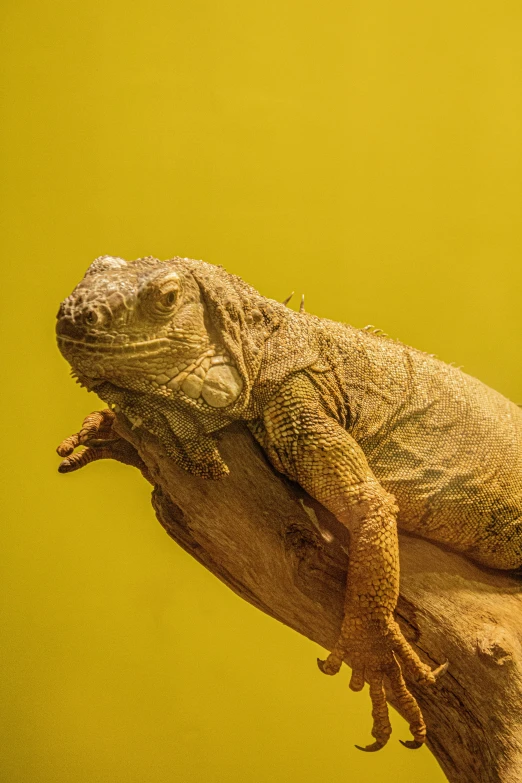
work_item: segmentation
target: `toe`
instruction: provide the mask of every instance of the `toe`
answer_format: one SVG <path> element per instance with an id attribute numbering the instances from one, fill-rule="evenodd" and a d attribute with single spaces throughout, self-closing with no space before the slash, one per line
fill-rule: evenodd
<path id="1" fill-rule="evenodd" d="M 58 468 L 59 473 L 68 473 L 73 472 L 98 459 L 102 458 L 103 454 L 99 450 L 88 447 L 63 459 Z"/>
<path id="2" fill-rule="evenodd" d="M 392 631 L 393 639 L 392 647 L 393 651 L 410 677 L 417 682 L 424 684 L 433 684 L 435 681 L 435 677 L 429 665 L 422 662 L 419 656 L 403 636 L 397 624 Z"/>
<path id="3" fill-rule="evenodd" d="M 367 748 L 370 752 L 374 750 L 378 750 L 386 744 L 391 734 L 391 727 L 383 682 L 383 674 L 379 671 L 371 671 L 366 674 L 368 674 L 369 688 L 372 707 L 373 727 L 371 732 L 377 742 Z"/>
<path id="4" fill-rule="evenodd" d="M 364 669 L 353 668 L 352 673 L 349 685 L 350 689 L 357 692 L 362 690 L 364 686 L 365 682 L 364 675 Z"/>
<path id="5" fill-rule="evenodd" d="M 401 741 L 404 746 L 413 749 L 419 748 L 424 744 L 426 737 L 426 726 L 419 706 L 416 700 L 407 688 L 398 662 L 395 660 L 386 667 L 386 674 L 388 678 L 391 691 L 395 697 L 398 709 L 404 717 L 409 722 L 409 727 L 414 739 L 405 742 Z"/>
<path id="6" fill-rule="evenodd" d="M 78 432 L 64 439 L 59 445 L 56 450 L 59 456 L 64 457 L 68 457 L 80 443 L 79 436 Z"/>
<path id="7" fill-rule="evenodd" d="M 94 439 L 103 441 L 114 439 L 114 435 L 112 431 L 112 426 L 116 415 L 109 409 L 103 409 L 105 410 L 95 411 L 88 415 L 84 420 L 79 435 L 79 442 L 82 444 L 92 441 Z"/>
<path id="8" fill-rule="evenodd" d="M 106 409 L 99 411 L 95 411 L 88 415 L 84 420 L 80 431 L 64 439 L 57 448 L 58 455 L 62 457 L 69 457 L 78 446 L 91 442 L 95 438 L 100 439 L 113 439 L 112 426 L 115 415 L 110 409 Z"/>

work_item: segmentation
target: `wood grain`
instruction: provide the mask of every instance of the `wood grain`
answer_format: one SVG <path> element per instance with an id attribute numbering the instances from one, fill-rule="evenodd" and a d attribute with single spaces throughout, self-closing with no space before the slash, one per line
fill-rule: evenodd
<path id="1" fill-rule="evenodd" d="M 156 438 L 141 429 L 132 430 L 120 415 L 114 428 L 137 449 L 155 486 L 151 499 L 157 516 L 170 537 L 246 601 L 329 650 L 334 645 L 341 623 L 347 564 L 346 533 L 333 516 L 296 485 L 275 472 L 247 430 L 237 424 L 221 433 L 220 450 L 231 472 L 226 480 L 214 482 L 198 478 L 177 467 L 166 455 Z M 449 670 L 432 689 L 408 683 L 423 711 L 428 727 L 428 745 L 451 783 L 520 783 L 522 776 L 522 582 L 518 577 L 477 566 L 460 556 L 427 541 L 401 533 L 401 592 L 397 613 L 402 630 L 424 660 L 434 666 L 448 660 Z"/>

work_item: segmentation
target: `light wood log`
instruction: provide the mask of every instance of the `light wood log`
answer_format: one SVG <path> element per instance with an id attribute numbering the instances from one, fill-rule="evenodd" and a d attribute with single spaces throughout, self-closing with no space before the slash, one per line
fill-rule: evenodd
<path id="1" fill-rule="evenodd" d="M 248 431 L 238 424 L 220 433 L 220 450 L 230 469 L 230 476 L 219 483 L 198 478 L 175 466 L 156 439 L 141 429 L 132 430 L 120 415 L 114 428 L 137 449 L 155 484 L 152 500 L 156 515 L 168 534 L 183 548 L 246 601 L 329 650 L 335 642 L 341 623 L 347 564 L 346 533 L 333 516 L 295 484 L 274 471 Z M 522 783 L 522 581 L 516 576 L 483 568 L 426 540 L 400 534 L 401 592 L 396 615 L 405 635 L 426 662 L 434 666 L 448 660 L 451 667 L 433 688 L 408 683 L 423 711 L 428 727 L 428 745 L 451 783 Z"/>

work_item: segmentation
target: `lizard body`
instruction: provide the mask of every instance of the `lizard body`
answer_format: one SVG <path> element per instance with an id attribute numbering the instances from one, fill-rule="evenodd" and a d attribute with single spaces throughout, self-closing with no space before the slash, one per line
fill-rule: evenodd
<path id="1" fill-rule="evenodd" d="M 351 688 L 359 691 L 368 680 L 373 707 L 375 742 L 366 749 L 375 751 L 385 744 L 390 732 L 383 681 L 385 675 L 408 719 L 415 739 L 407 745 L 418 748 L 425 739 L 425 726 L 418 705 L 404 683 L 403 671 L 420 681 L 433 682 L 436 674 L 417 657 L 394 620 L 399 581 L 397 527 L 445 544 L 487 566 L 513 570 L 522 567 L 522 410 L 497 392 L 457 368 L 386 337 L 290 309 L 283 304 L 264 297 L 239 278 L 205 262 L 176 258 L 163 263 L 151 257 L 129 263 L 111 256 L 97 259 L 58 312 L 58 344 L 82 384 L 159 438 L 170 456 L 186 469 L 205 478 L 222 478 L 229 472 L 219 453 L 213 433 L 235 420 L 245 421 L 273 464 L 333 512 L 350 533 L 349 564 L 344 620 L 337 645 L 320 667 L 326 674 L 336 674 L 345 658 L 352 666 Z M 72 456 L 69 440 L 63 469 L 73 469 L 95 457 Z M 92 442 L 96 429 L 89 425 L 73 444 Z"/>

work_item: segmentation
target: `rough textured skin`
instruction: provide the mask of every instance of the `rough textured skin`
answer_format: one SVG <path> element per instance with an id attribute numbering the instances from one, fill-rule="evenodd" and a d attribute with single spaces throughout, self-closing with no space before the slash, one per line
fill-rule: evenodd
<path id="1" fill-rule="evenodd" d="M 57 330 L 59 347 L 80 382 L 133 421 L 156 435 L 174 460 L 186 469 L 205 478 L 219 479 L 228 473 L 212 434 L 236 419 L 245 421 L 273 464 L 333 512 L 350 532 L 349 568 L 344 619 L 337 645 L 319 668 L 328 675 L 336 673 L 345 659 L 352 665 L 351 689 L 360 690 L 368 680 L 373 707 L 375 742 L 365 749 L 375 751 L 385 744 L 391 732 L 385 696 L 384 676 L 405 710 L 414 737 L 408 747 L 420 747 L 427 731 L 419 708 L 406 686 L 401 672 L 430 684 L 444 665 L 433 673 L 409 646 L 394 619 L 399 583 L 397 527 L 445 544 L 487 566 L 508 570 L 522 567 L 522 410 L 477 380 L 435 358 L 386 337 L 290 309 L 259 294 L 239 278 L 201 261 L 177 258 L 164 262 L 149 257 L 129 263 L 117 258 L 101 257 L 92 264 L 82 281 L 59 308 Z M 87 419 L 82 432 L 61 444 L 62 470 L 72 470 L 104 454 L 102 449 L 71 454 L 76 444 L 99 445 L 110 439 L 110 410 Z"/>

